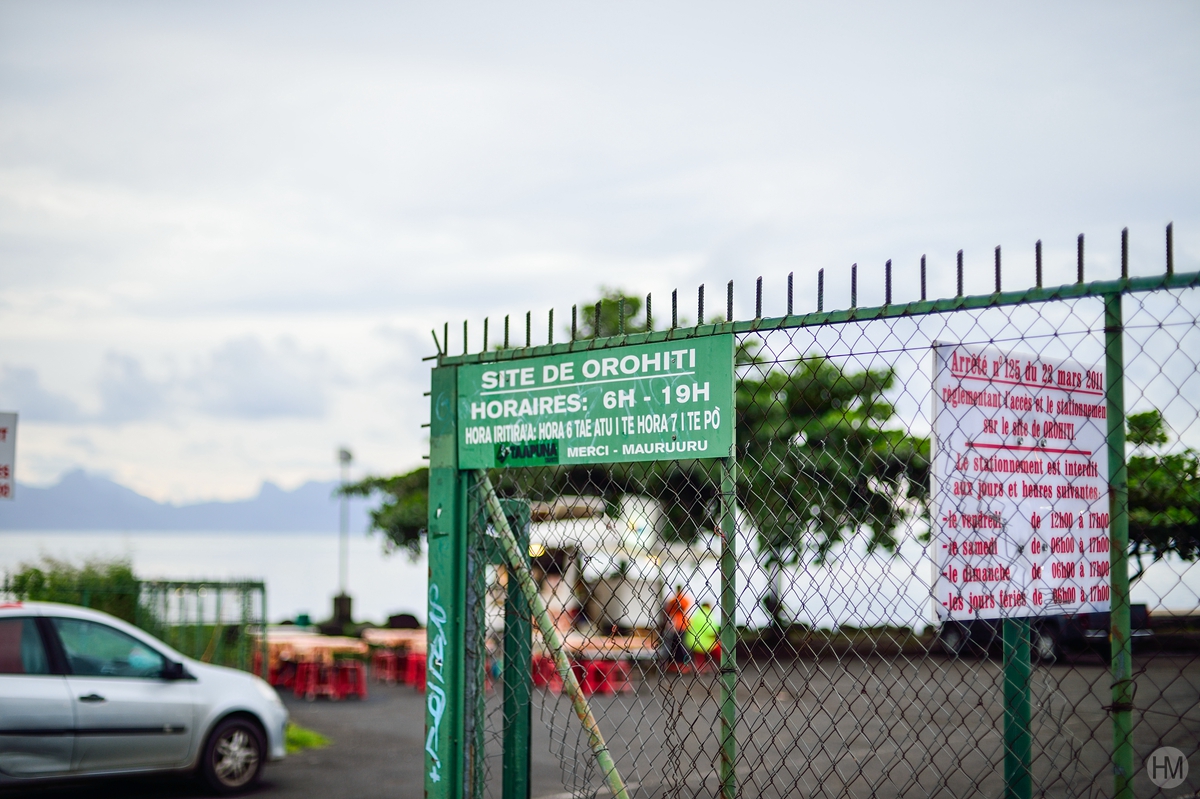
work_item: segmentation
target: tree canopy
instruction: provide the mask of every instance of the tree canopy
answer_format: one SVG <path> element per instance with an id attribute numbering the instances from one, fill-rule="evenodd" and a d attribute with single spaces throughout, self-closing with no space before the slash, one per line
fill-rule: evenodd
<path id="1" fill-rule="evenodd" d="M 1128 461 L 1129 513 L 1129 553 L 1139 566 L 1133 579 L 1140 578 L 1149 564 L 1173 554 L 1189 562 L 1200 558 L 1200 453 L 1190 447 L 1170 454 L 1160 451 L 1169 441 L 1165 422 L 1158 409 L 1128 416 L 1127 422 L 1127 440 L 1135 449 Z"/>
<path id="2" fill-rule="evenodd" d="M 854 371 L 819 354 L 806 355 L 788 369 L 767 366 L 744 347 L 739 358 L 747 368 L 737 382 L 738 502 L 754 518 L 770 557 L 788 563 L 810 555 L 822 563 L 834 547 L 863 530 L 868 533 L 867 550 L 895 552 L 898 545 L 896 531 L 907 517 L 924 513 L 928 498 L 930 440 L 883 426 L 895 422 L 895 409 L 883 396 L 895 385 L 894 369 Z"/>
<path id="3" fill-rule="evenodd" d="M 788 369 L 763 363 L 745 343 L 738 350 L 739 377 L 736 382 L 739 503 L 754 520 L 770 557 L 785 563 L 811 556 L 822 562 L 838 544 L 866 530 L 868 550 L 896 551 L 897 531 L 905 519 L 924 512 L 928 495 L 929 441 L 895 428 L 895 409 L 883 396 L 894 387 L 896 377 L 892 369 L 855 371 L 820 354 L 805 356 Z M 714 529 L 719 495 L 720 471 L 715 461 L 687 460 L 581 466 L 545 467 L 534 480 L 503 472 L 494 481 L 500 494 L 522 492 L 538 500 L 569 493 L 605 496 L 614 512 L 621 494 L 635 493 L 660 499 L 667 517 L 666 539 L 692 541 L 701 531 Z M 344 489 L 348 495 L 381 495 L 385 502 L 372 513 L 372 528 L 384 532 L 389 546 L 419 552 L 427 519 L 428 469 L 422 468 L 394 477 L 369 477 Z M 607 291 L 601 302 L 602 329 L 608 312 L 614 325 L 619 292 Z M 641 307 L 627 296 L 626 330 L 634 332 L 629 310 Z"/>
<path id="4" fill-rule="evenodd" d="M 382 505 L 371 511 L 371 530 L 383 532 L 386 546 L 389 550 L 400 548 L 407 550 L 414 557 L 421 551 L 421 538 L 426 530 L 428 514 L 428 467 L 422 467 L 404 474 L 387 477 L 368 477 L 356 483 L 348 484 L 339 490 L 346 495 L 368 497 L 379 495 L 383 497 Z"/>

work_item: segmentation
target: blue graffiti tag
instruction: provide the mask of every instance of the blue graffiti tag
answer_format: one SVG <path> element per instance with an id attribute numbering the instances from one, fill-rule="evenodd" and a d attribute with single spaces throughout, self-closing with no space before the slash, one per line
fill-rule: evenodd
<path id="1" fill-rule="evenodd" d="M 435 783 L 441 780 L 440 768 L 441 762 L 438 756 L 440 745 L 440 726 L 446 707 L 445 679 L 443 672 L 447 639 L 445 633 L 446 612 L 438 601 L 440 594 L 438 586 L 434 584 L 429 587 L 429 630 L 435 633 L 429 643 L 427 655 L 427 708 L 430 718 L 425 749 L 432 763 L 429 775 L 430 780 Z M 441 685 L 433 685 L 434 679 Z"/>

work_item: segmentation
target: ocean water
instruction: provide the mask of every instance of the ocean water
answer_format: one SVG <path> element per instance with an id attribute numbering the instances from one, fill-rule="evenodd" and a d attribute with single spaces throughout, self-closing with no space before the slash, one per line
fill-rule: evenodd
<path id="1" fill-rule="evenodd" d="M 35 562 L 44 555 L 79 563 L 90 557 L 129 559 L 137 575 L 145 579 L 261 579 L 266 583 L 269 621 L 276 622 L 307 612 L 315 622 L 329 617 L 338 587 L 338 535 L 333 533 L 71 532 L 22 532 L 0 531 L 0 572 L 12 573 L 23 563 Z M 424 622 L 426 606 L 427 566 L 424 556 L 414 563 L 404 551 L 384 555 L 380 538 L 351 533 L 349 539 L 348 592 L 354 599 L 354 618 L 383 624 L 390 614 L 411 613 Z"/>

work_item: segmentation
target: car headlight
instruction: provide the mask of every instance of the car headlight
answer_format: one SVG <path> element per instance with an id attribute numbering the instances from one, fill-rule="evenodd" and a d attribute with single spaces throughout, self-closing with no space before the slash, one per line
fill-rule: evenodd
<path id="1" fill-rule="evenodd" d="M 282 702 L 275 689 L 266 682 L 260 678 L 254 677 L 253 681 L 256 688 L 263 697 L 269 702 L 277 706 L 282 707 Z"/>

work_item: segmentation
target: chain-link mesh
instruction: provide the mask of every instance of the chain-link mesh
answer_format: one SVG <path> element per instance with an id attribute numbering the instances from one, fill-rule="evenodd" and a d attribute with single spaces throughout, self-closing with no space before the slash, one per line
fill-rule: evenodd
<path id="1" fill-rule="evenodd" d="M 953 432 L 935 429 L 936 342 L 1018 358 L 1105 366 L 1105 298 L 1083 298 L 738 334 L 736 463 L 708 460 L 491 470 L 489 477 L 529 558 L 529 567 L 631 797 L 720 796 L 722 752 L 732 753 L 736 795 L 748 797 L 1001 796 L 1005 786 L 1005 671 L 1000 622 L 947 622 L 937 574 L 949 561 L 937 552 L 936 515 L 948 507 L 930 492 L 938 444 Z M 1200 500 L 1200 371 L 1199 290 L 1179 289 L 1124 295 L 1124 379 L 1129 461 L 1136 793 L 1156 793 L 1142 765 L 1157 747 L 1172 745 L 1191 757 L 1192 773 L 1174 795 L 1200 786 L 1200 565 L 1196 565 Z M 585 733 L 500 551 L 477 484 L 471 487 L 468 564 L 466 785 L 472 797 L 506 795 L 515 714 L 531 714 L 532 797 L 608 795 Z M 1113 702 L 1107 612 L 1036 615 L 1030 624 L 1029 763 L 1033 795 L 1104 796 L 1112 794 Z M 1082 485 L 1088 475 L 1006 475 L 965 462 L 956 479 L 977 486 L 954 507 L 959 513 L 986 512 L 979 483 Z M 1108 541 L 1107 519 L 1087 517 L 1085 535 L 1072 527 L 1081 506 L 1069 489 L 1043 496 L 1047 547 L 1055 512 L 1072 517 L 1066 536 Z M 722 553 L 733 548 L 736 652 L 721 653 Z M 723 478 L 736 480 L 733 540 L 722 534 Z M 1071 557 L 1095 577 L 1109 553 L 1096 551 Z M 736 706 L 735 750 L 722 733 L 721 712 Z M 978 525 L 963 536 L 986 557 L 991 536 Z M 1106 418 L 1073 416 L 1077 438 L 1090 425 L 1106 436 Z M 1002 425 L 1022 416 L 1003 406 L 985 414 Z M 1023 550 L 1013 569 L 1050 563 Z M 735 696 L 721 691 L 727 675 L 736 674 Z M 1033 447 L 1054 450 L 1055 443 L 1032 435 Z"/>

